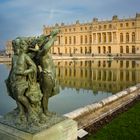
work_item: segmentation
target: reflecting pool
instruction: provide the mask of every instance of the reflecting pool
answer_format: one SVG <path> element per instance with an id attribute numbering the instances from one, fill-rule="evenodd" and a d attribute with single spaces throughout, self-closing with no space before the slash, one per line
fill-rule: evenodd
<path id="1" fill-rule="evenodd" d="M 60 88 L 60 93 L 49 98 L 49 110 L 60 114 L 64 114 L 69 112 L 80 107 L 96 102 L 102 99 L 118 92 L 128 87 L 136 84 L 140 82 L 140 60 L 100 60 L 56 60 L 54 61 L 56 66 L 57 78 L 59 82 Z M 0 95 L 0 115 L 2 115 L 10 111 L 16 107 L 16 103 L 15 102 L 12 98 L 8 96 L 4 80 L 8 77 L 8 74 L 10 69 L 10 65 L 8 64 L 0 64 L 0 88 L 1 90 Z"/>

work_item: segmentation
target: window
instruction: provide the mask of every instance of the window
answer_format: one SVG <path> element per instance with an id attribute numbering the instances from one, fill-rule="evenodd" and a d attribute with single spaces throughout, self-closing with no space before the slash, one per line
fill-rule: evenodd
<path id="1" fill-rule="evenodd" d="M 130 26 L 128 25 L 130 24 L 126 23 L 126 27 Z"/>
<path id="2" fill-rule="evenodd" d="M 136 62 L 137 61 L 132 61 L 132 68 L 135 68 Z"/>
<path id="3" fill-rule="evenodd" d="M 67 44 L 67 37 L 65 37 L 65 44 Z"/>
<path id="4" fill-rule="evenodd" d="M 81 46 L 80 51 L 82 55 L 83 51 L 82 47 Z"/>
<path id="5" fill-rule="evenodd" d="M 99 60 L 98 62 L 98 67 L 102 66 L 101 65 L 101 62 Z"/>
<path id="6" fill-rule="evenodd" d="M 108 52 L 111 53 L 111 46 L 108 47 Z"/>
<path id="7" fill-rule="evenodd" d="M 71 37 L 69 37 L 69 44 L 71 44 Z"/>
<path id="8" fill-rule="evenodd" d="M 91 45 L 89 48 L 89 52 L 91 55 L 92 50 L 91 49 Z"/>
<path id="9" fill-rule="evenodd" d="M 81 29 L 80 27 L 81 31 L 83 30 L 82 26 Z"/>
<path id="10" fill-rule="evenodd" d="M 106 40 L 106 33 L 103 33 L 103 41 L 105 44 Z"/>
<path id="11" fill-rule="evenodd" d="M 89 42 L 92 43 L 92 35 L 90 35 L 89 38 Z"/>
<path id="12" fill-rule="evenodd" d="M 108 26 L 104 25 L 104 29 L 106 29 L 106 27 Z"/>
<path id="13" fill-rule="evenodd" d="M 108 41 L 111 42 L 112 42 L 112 35 L 110 31 L 108 34 Z"/>
<path id="14" fill-rule="evenodd" d="M 123 46 L 120 46 L 120 53 L 123 53 Z"/>
<path id="15" fill-rule="evenodd" d="M 101 43 L 101 35 L 102 34 L 98 33 L 98 42 Z"/>
<path id="16" fill-rule="evenodd" d="M 126 53 L 129 53 L 129 46 L 126 46 Z"/>
<path id="17" fill-rule="evenodd" d="M 132 26 L 136 25 L 134 24 L 136 23 L 132 22 Z"/>
<path id="18" fill-rule="evenodd" d="M 104 45 L 103 47 L 103 53 L 105 54 L 106 53 L 106 49 Z"/>
<path id="19" fill-rule="evenodd" d="M 112 27 L 112 25 L 110 23 L 109 26 L 110 30 Z"/>
<path id="20" fill-rule="evenodd" d="M 123 23 L 122 24 L 121 22 L 120 27 L 123 27 Z"/>
<path id="21" fill-rule="evenodd" d="M 135 42 L 135 33 L 133 31 L 132 36 L 132 42 Z"/>
<path id="22" fill-rule="evenodd" d="M 87 44 L 87 35 L 85 35 L 85 44 Z"/>
<path id="23" fill-rule="evenodd" d="M 99 46 L 98 48 L 98 52 L 100 55 L 101 51 L 101 48 Z"/>
<path id="24" fill-rule="evenodd" d="M 120 33 L 120 41 L 122 44 L 123 40 L 123 33 Z"/>
<path id="25" fill-rule="evenodd" d="M 136 52 L 135 46 L 132 46 L 132 53 L 135 54 Z"/>
<path id="26" fill-rule="evenodd" d="M 126 33 L 126 42 L 129 42 L 129 33 Z"/>
<path id="27" fill-rule="evenodd" d="M 99 29 L 101 29 L 101 25 L 99 25 Z"/>

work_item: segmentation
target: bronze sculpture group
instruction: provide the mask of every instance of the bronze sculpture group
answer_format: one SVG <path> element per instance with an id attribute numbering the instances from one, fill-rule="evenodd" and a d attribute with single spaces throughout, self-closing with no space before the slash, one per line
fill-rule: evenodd
<path id="1" fill-rule="evenodd" d="M 37 125 L 41 124 L 47 121 L 48 117 L 48 116 L 53 114 L 48 111 L 48 97 L 49 97 L 55 94 L 59 88 L 58 87 L 56 79 L 55 67 L 51 56 L 49 53 L 49 51 L 51 47 L 56 39 L 58 32 L 59 34 L 59 29 L 53 29 L 49 36 L 42 35 L 38 37 L 18 37 L 14 40 L 12 42 L 14 53 L 12 60 L 12 67 L 7 80 L 6 79 L 6 84 L 8 91 L 9 95 L 16 101 L 17 107 L 11 114 L 16 116 L 16 124 L 22 124 L 26 123 L 30 124 Z M 6 117 L 11 115 L 7 114 Z"/>

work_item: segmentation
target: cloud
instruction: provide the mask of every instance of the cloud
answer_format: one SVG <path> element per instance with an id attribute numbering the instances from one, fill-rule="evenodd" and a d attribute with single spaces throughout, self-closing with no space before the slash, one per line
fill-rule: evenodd
<path id="1" fill-rule="evenodd" d="M 53 25 L 56 23 L 62 23 L 60 22 L 69 23 L 74 22 L 79 19 L 82 22 L 88 21 L 90 20 L 91 21 L 93 17 L 98 17 L 96 18 L 102 19 L 111 18 L 114 14 L 118 14 L 120 16 L 124 16 L 128 17 L 130 15 L 135 15 L 136 12 L 140 12 L 139 9 L 140 1 L 138 0 L 131 1 L 127 0 L 105 0 L 107 1 L 99 0 L 50 0 L 17 0 L 0 0 L 0 48 L 4 47 L 6 40 L 13 39 L 17 37 L 18 36 L 31 36 L 35 35 L 42 34 L 42 31 L 43 25 Z"/>

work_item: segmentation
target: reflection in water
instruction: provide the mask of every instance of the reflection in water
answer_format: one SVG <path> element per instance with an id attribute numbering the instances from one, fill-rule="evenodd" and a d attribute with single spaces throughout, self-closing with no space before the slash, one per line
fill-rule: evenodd
<path id="1" fill-rule="evenodd" d="M 16 107 L 15 102 L 12 98 L 11 100 L 11 97 L 9 97 L 6 89 L 5 80 L 7 77 L 9 72 L 7 68 L 7 65 L 0 64 L 0 115 L 2 115 L 12 110 Z"/>
<path id="2" fill-rule="evenodd" d="M 89 60 L 85 61 L 77 60 L 76 61 L 72 60 L 56 60 L 55 62 L 57 74 L 57 78 L 59 82 L 61 88 L 59 94 L 51 97 L 50 99 L 49 97 L 49 104 L 48 106 L 50 111 L 56 112 L 62 114 L 67 113 L 73 110 L 78 108 L 98 101 L 124 89 L 128 87 L 136 84 L 140 82 L 140 61 L 116 60 L 111 61 L 103 60 Z M 1 90 L 0 107 L 0 115 L 4 114 L 9 111 L 16 107 L 14 100 L 7 96 L 6 91 L 6 89 L 4 81 L 6 79 L 8 75 L 8 68 L 9 70 L 11 65 L 7 64 L 5 65 L 0 65 L 0 86 Z"/>
<path id="3" fill-rule="evenodd" d="M 136 66 L 137 61 L 123 60 L 124 61 L 117 60 L 111 61 L 103 60 L 99 60 L 79 61 L 75 61 L 69 60 L 71 61 L 56 61 L 57 70 L 59 82 L 62 87 L 69 87 L 73 88 L 78 89 L 78 90 L 82 88 L 85 89 L 92 90 L 94 94 L 98 93 L 98 91 L 101 91 L 115 93 L 123 89 L 133 85 L 140 82 L 139 73 L 140 67 L 138 63 Z"/>

